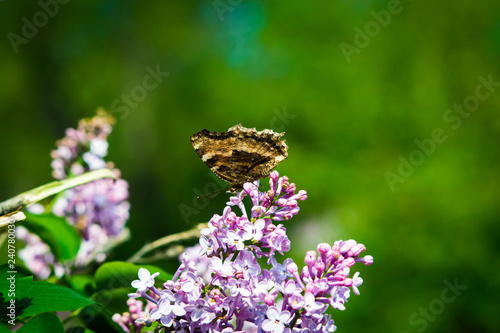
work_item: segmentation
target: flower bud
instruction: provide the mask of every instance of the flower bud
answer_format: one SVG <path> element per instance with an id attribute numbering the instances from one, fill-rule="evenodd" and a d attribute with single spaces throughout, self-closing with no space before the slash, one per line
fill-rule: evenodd
<path id="1" fill-rule="evenodd" d="M 316 252 L 314 251 L 308 251 L 306 254 L 305 258 L 305 262 L 308 267 L 309 267 L 315 264 L 316 260 Z"/>
<path id="2" fill-rule="evenodd" d="M 270 294 L 269 293 L 265 295 L 264 300 L 265 304 L 268 306 L 273 306 L 274 304 L 274 300 L 275 302 L 276 295 Z"/>
<path id="3" fill-rule="evenodd" d="M 293 275 L 294 274 L 298 272 L 298 266 L 293 262 L 291 262 L 291 263 L 287 265 L 287 271 Z"/>

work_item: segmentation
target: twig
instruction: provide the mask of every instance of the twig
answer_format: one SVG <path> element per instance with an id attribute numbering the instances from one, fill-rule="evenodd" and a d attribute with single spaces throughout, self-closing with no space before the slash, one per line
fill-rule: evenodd
<path id="1" fill-rule="evenodd" d="M 97 170 L 91 171 L 81 175 L 66 179 L 49 183 L 20 194 L 14 197 L 0 203 L 0 216 L 9 213 L 18 209 L 39 201 L 53 195 L 73 187 L 87 183 L 102 178 L 111 178 L 116 179 L 116 177 L 112 171 L 108 169 L 99 169 Z"/>
<path id="2" fill-rule="evenodd" d="M 166 250 L 157 252 L 151 256 L 138 258 L 134 263 L 138 263 L 145 264 L 156 262 L 160 260 L 171 259 L 179 256 L 185 249 L 185 247 L 181 245 L 177 245 L 169 247 Z"/>
<path id="3" fill-rule="evenodd" d="M 200 230 L 207 227 L 207 223 L 199 223 L 195 228 L 182 232 L 175 234 L 169 235 L 161 238 L 145 245 L 131 257 L 127 261 L 133 263 L 140 261 L 143 255 L 155 249 L 169 244 L 175 242 L 193 238 L 197 238 L 200 234 Z"/>
<path id="4" fill-rule="evenodd" d="M 0 227 L 6 226 L 8 224 L 12 221 L 15 222 L 21 221 L 26 219 L 26 217 L 24 213 L 22 212 L 17 212 L 13 214 L 9 214 L 2 216 L 0 216 Z"/>

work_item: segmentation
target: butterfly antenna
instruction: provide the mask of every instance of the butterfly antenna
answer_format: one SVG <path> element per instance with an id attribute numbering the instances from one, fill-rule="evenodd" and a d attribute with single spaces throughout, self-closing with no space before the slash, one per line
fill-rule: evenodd
<path id="1" fill-rule="evenodd" d="M 209 196 L 208 199 L 211 199 L 215 197 L 223 191 L 224 191 L 230 188 L 223 188 L 204 194 L 203 194 L 197 197 L 197 198 L 206 197 L 204 196 Z"/>

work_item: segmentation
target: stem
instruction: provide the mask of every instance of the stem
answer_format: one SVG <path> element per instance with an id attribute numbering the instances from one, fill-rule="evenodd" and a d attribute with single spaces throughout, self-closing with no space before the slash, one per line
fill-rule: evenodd
<path id="1" fill-rule="evenodd" d="M 73 187 L 87 183 L 102 178 L 111 178 L 116 179 L 116 177 L 112 171 L 108 169 L 99 169 L 97 170 L 91 171 L 81 175 L 66 179 L 52 182 L 38 187 L 18 195 L 0 203 L 0 216 L 9 213 L 18 209 L 34 203 L 53 195 Z"/>
<path id="2" fill-rule="evenodd" d="M 302 311 L 300 310 L 296 311 L 295 311 L 291 314 L 294 316 L 292 320 L 290 321 L 289 326 L 290 329 L 293 329 L 296 324 L 299 317 Z"/>
<path id="3" fill-rule="evenodd" d="M 185 247 L 180 245 L 176 246 L 173 246 L 164 251 L 160 251 L 151 256 L 145 257 L 140 258 L 135 261 L 135 263 L 147 264 L 156 262 L 162 260 L 166 260 L 178 257 L 180 254 L 184 252 Z"/>
<path id="4" fill-rule="evenodd" d="M 167 245 L 171 243 L 188 239 L 195 238 L 199 237 L 199 233 L 202 229 L 207 227 L 207 223 L 199 223 L 195 228 L 182 232 L 166 236 L 145 245 L 131 257 L 126 261 L 133 263 L 139 262 L 143 255 L 157 248 Z"/>
<path id="5" fill-rule="evenodd" d="M 26 219 L 26 217 L 24 213 L 22 212 L 16 212 L 14 213 L 9 214 L 2 216 L 0 216 L 0 227 L 6 226 L 8 224 L 12 222 L 17 222 Z"/>

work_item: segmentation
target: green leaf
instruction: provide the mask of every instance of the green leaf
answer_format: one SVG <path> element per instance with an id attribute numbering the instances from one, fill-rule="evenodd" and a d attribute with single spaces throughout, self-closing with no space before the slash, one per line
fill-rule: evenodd
<path id="1" fill-rule="evenodd" d="M 8 264 L 4 264 L 0 265 L 0 287 L 2 284 L 7 282 L 6 279 L 13 273 L 9 273 L 7 272 L 12 271 Z M 32 272 L 28 272 L 23 269 L 19 269 L 18 263 L 16 260 L 16 265 L 15 269 L 16 273 L 16 278 L 22 278 L 30 276 L 32 276 Z M 0 291 L 2 290 L 1 288 Z"/>
<path id="2" fill-rule="evenodd" d="M 11 333 L 11 331 L 6 327 L 2 325 L 0 325 L 0 333 Z"/>
<path id="3" fill-rule="evenodd" d="M 140 332 L 143 333 L 150 332 L 154 332 L 154 331 L 157 327 L 159 324 L 159 322 L 157 321 L 155 321 L 151 323 L 151 325 L 143 327 Z"/>
<path id="4" fill-rule="evenodd" d="M 42 313 L 30 319 L 30 320 L 15 332 L 22 333 L 45 333 L 49 332 L 54 333 L 64 333 L 65 331 L 64 327 L 60 319 L 56 314 L 50 313 Z"/>
<path id="5" fill-rule="evenodd" d="M 15 295 L 8 297 L 16 299 L 16 314 L 17 318 L 33 316 L 43 312 L 62 311 L 69 311 L 84 307 L 95 303 L 95 302 L 82 296 L 72 289 L 46 282 L 33 281 L 31 276 L 24 278 L 15 278 Z M 0 281 L 0 290 L 7 290 L 9 286 L 9 281 Z"/>
<path id="6" fill-rule="evenodd" d="M 79 274 L 71 277 L 69 281 L 70 285 L 71 288 L 76 291 L 83 295 L 89 296 L 93 294 L 95 291 L 95 284 L 92 276 L 91 276 L 87 274 Z"/>
<path id="7" fill-rule="evenodd" d="M 94 331 L 84 327 L 72 327 L 67 330 L 66 333 L 95 333 Z"/>
<path id="8" fill-rule="evenodd" d="M 41 215 L 26 213 L 27 218 L 23 225 L 32 232 L 38 235 L 44 242 L 48 244 L 55 256 L 62 261 L 74 259 L 80 247 L 81 240 L 81 236 L 77 229 L 64 219 L 53 214 L 41 214 Z"/>
<path id="9" fill-rule="evenodd" d="M 139 268 L 145 268 L 149 270 L 152 275 L 157 272 L 161 273 L 157 279 L 163 282 L 172 278 L 172 275 L 155 266 L 149 265 L 136 265 L 131 263 L 119 261 L 115 261 L 113 262 L 109 262 L 104 264 L 98 268 L 95 274 L 95 280 L 97 288 L 99 291 L 130 287 L 133 280 L 137 280 Z"/>
<path id="10" fill-rule="evenodd" d="M 127 295 L 136 291 L 137 290 L 131 287 L 126 288 L 120 288 L 108 290 L 103 290 L 97 293 L 93 298 L 99 304 L 103 305 L 107 311 L 111 314 L 118 313 L 122 313 L 128 311 L 128 306 L 126 303 L 129 298 Z M 98 309 L 97 312 L 103 312 L 102 309 Z M 87 307 L 86 310 L 90 308 Z"/>

